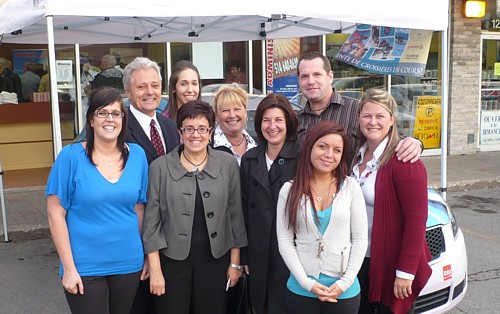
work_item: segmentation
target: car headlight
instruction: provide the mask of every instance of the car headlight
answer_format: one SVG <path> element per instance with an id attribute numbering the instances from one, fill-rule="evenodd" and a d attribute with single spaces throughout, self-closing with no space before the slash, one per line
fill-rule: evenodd
<path id="1" fill-rule="evenodd" d="M 452 211 L 448 208 L 447 208 L 449 219 L 450 217 L 450 221 L 454 238 L 456 238 L 458 231 L 458 225 L 455 217 Z"/>

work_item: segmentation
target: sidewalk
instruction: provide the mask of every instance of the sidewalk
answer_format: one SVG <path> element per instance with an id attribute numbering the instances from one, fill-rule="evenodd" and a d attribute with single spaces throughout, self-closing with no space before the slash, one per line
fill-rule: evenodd
<path id="1" fill-rule="evenodd" d="M 43 185 L 46 181 L 46 176 L 42 175 L 41 179 L 38 180 L 38 186 L 7 188 L 4 191 L 7 222 L 9 239 L 15 240 L 26 239 L 30 239 L 49 236 L 46 208 L 46 200 L 44 194 L 45 188 Z M 451 156 L 447 158 L 447 192 L 455 191 L 500 186 L 500 152 L 483 152 L 471 155 Z M 423 157 L 422 159 L 427 169 L 429 186 L 436 189 L 440 189 L 441 179 L 441 158 L 432 156 L 434 157 Z M 0 227 L 0 241 L 4 239 L 3 227 Z"/>

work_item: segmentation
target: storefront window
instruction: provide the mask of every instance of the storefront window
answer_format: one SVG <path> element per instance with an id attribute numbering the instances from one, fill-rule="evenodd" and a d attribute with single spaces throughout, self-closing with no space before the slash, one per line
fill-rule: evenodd
<path id="1" fill-rule="evenodd" d="M 371 88 L 388 89 L 390 77 L 390 92 L 398 104 L 398 114 L 397 121 L 398 129 L 401 135 L 419 138 L 424 144 L 425 148 L 440 148 L 441 112 L 441 94 L 439 64 L 440 37 L 438 32 L 434 32 L 432 39 L 426 69 L 422 77 L 409 76 L 381 75 L 368 72 L 335 59 L 337 53 L 349 36 L 349 34 L 332 34 L 327 36 L 326 54 L 330 61 L 334 75 L 333 87 L 344 96 L 360 99 L 366 90 Z M 426 103 L 426 113 L 422 108 L 422 103 Z"/>
<path id="2" fill-rule="evenodd" d="M 500 35 L 488 35 L 488 39 L 484 38 L 482 42 L 482 62 L 481 85 L 481 93 L 480 124 L 479 137 L 480 145 L 496 145 L 500 144 L 500 135 L 498 125 L 498 121 L 500 121 Z"/>

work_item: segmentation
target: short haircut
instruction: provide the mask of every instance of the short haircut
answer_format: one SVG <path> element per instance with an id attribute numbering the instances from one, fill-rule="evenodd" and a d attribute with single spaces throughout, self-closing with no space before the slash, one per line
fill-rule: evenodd
<path id="1" fill-rule="evenodd" d="M 147 58 L 143 57 L 137 57 L 125 67 L 123 75 L 123 85 L 125 90 L 129 90 L 131 84 L 133 79 L 132 77 L 132 73 L 137 70 L 144 69 L 148 69 L 150 68 L 155 70 L 158 74 L 160 78 L 160 83 L 162 79 L 161 70 L 157 63 Z"/>
<path id="2" fill-rule="evenodd" d="M 318 52 L 310 52 L 306 53 L 300 57 L 297 66 L 297 75 L 300 76 L 300 70 L 299 72 L 300 64 L 303 60 L 313 60 L 317 58 L 321 59 L 323 63 L 323 67 L 326 72 L 329 73 L 332 71 L 331 65 L 329 60 L 322 54 Z"/>
<path id="3" fill-rule="evenodd" d="M 200 117 L 206 118 L 209 124 L 209 126 L 213 131 L 215 124 L 215 113 L 212 107 L 208 103 L 198 99 L 199 100 L 194 100 L 182 105 L 177 113 L 176 122 L 177 128 L 180 129 L 184 120 L 189 119 L 194 119 Z"/>
<path id="4" fill-rule="evenodd" d="M 242 105 L 247 110 L 248 100 L 248 96 L 247 92 L 236 84 L 225 84 L 220 87 L 217 91 L 214 96 L 213 103 L 215 112 L 218 114 L 222 108 L 232 104 L 238 104 Z"/>

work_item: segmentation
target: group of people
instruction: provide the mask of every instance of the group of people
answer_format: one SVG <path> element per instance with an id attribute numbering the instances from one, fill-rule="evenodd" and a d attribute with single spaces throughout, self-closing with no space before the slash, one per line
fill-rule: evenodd
<path id="1" fill-rule="evenodd" d="M 19 75 L 13 71 L 12 62 L 4 58 L 0 58 L 0 92 L 7 92 L 16 94 L 18 102 L 30 102 L 34 91 L 38 93 L 41 79 L 46 74 L 43 70 L 43 64 L 42 67 L 42 72 L 38 71 L 40 70 L 37 63 L 30 61 L 25 62 L 23 66 L 23 74 Z"/>
<path id="2" fill-rule="evenodd" d="M 49 225 L 61 261 L 60 274 L 68 303 L 72 313 L 228 313 L 227 291 L 236 286 L 244 272 L 247 276 L 251 303 L 255 313 L 409 313 L 430 274 L 430 254 L 425 242 L 425 225 L 427 214 L 427 178 L 425 168 L 419 159 L 422 148 L 418 139 L 400 137 L 395 123 L 397 107 L 393 98 L 385 91 L 369 89 L 360 101 L 342 96 L 331 86 L 333 75 L 328 59 L 319 53 L 307 53 L 300 58 L 297 69 L 300 88 L 308 103 L 297 115 L 286 97 L 279 94 L 268 95 L 259 103 L 255 115 L 256 140 L 246 132 L 248 95 L 238 85 L 226 85 L 215 93 L 213 106 L 201 100 L 201 80 L 197 68 L 189 61 L 181 61 L 174 67 L 169 83 L 170 104 L 167 113 L 159 114 L 155 111 L 161 99 L 161 71 L 156 63 L 146 58 L 137 58 L 124 68 L 123 85 L 131 106 L 127 111 L 117 90 L 105 86 L 92 92 L 87 113 L 86 140 L 63 147 L 50 173 L 47 190 Z"/>

